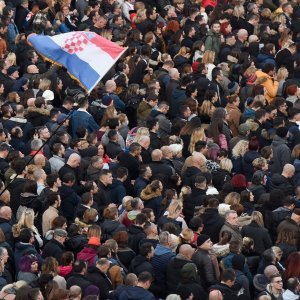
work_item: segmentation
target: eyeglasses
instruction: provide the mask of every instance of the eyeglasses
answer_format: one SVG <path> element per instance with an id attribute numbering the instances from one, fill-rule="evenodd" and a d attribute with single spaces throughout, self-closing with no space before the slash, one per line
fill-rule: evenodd
<path id="1" fill-rule="evenodd" d="M 277 280 L 279 281 L 274 281 L 274 283 L 278 283 L 276 284 L 281 283 L 284 281 L 280 280 Z"/>

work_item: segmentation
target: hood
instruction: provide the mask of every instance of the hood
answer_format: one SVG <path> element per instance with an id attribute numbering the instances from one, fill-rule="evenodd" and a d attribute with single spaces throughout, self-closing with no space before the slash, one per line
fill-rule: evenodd
<path id="1" fill-rule="evenodd" d="M 170 253 L 172 252 L 171 249 L 165 247 L 159 244 L 158 244 L 156 248 L 155 249 L 154 254 L 158 256 Z"/>
<path id="2" fill-rule="evenodd" d="M 27 193 L 21 193 L 20 196 L 20 204 L 27 207 L 30 204 L 35 200 L 37 199 L 38 195 L 32 194 L 33 193 L 29 193 L 25 192 Z"/>
<path id="3" fill-rule="evenodd" d="M 154 108 L 151 112 L 150 116 L 151 114 L 151 118 L 152 116 L 154 118 L 161 114 L 164 114 L 162 112 L 158 111 L 155 109 Z"/>
<path id="4" fill-rule="evenodd" d="M 161 192 L 159 190 L 155 191 L 155 192 L 151 190 L 151 186 L 149 185 L 144 189 L 143 189 L 140 196 L 142 200 L 146 201 L 151 200 L 154 198 L 161 196 Z"/>
<path id="5" fill-rule="evenodd" d="M 137 214 L 139 214 L 139 212 L 134 210 L 130 211 L 127 213 L 127 218 L 132 221 L 133 220 L 136 218 Z"/>
<path id="6" fill-rule="evenodd" d="M 87 244 L 87 242 L 86 238 L 82 235 L 78 235 L 76 236 L 70 237 L 65 243 L 66 247 L 70 248 L 71 249 L 75 249 L 81 247 L 82 250 L 83 246 Z"/>
<path id="7" fill-rule="evenodd" d="M 256 289 L 261 292 L 262 291 L 264 291 L 269 283 L 269 281 L 267 277 L 263 274 L 256 274 L 253 279 L 253 284 Z"/>
<path id="8" fill-rule="evenodd" d="M 128 232 L 133 235 L 136 234 L 141 234 L 139 233 L 144 232 L 142 227 L 137 226 L 133 224 L 132 223 L 129 227 Z"/>
<path id="9" fill-rule="evenodd" d="M 262 70 L 257 70 L 259 71 L 255 71 L 257 72 L 255 73 L 258 78 L 262 78 L 271 79 L 271 78 L 268 74 L 261 71 Z"/>
<path id="10" fill-rule="evenodd" d="M 102 230 L 106 233 L 113 233 L 120 225 L 121 224 L 117 221 L 113 220 L 105 219 L 101 226 Z"/>
<path id="11" fill-rule="evenodd" d="M 216 220 L 216 217 L 221 217 L 218 212 L 218 209 L 216 208 L 206 208 L 204 212 L 201 216 L 204 224 L 205 222 L 205 226 L 207 227 L 212 224 L 215 224 Z"/>
<path id="12" fill-rule="evenodd" d="M 97 255 L 97 251 L 96 249 L 88 248 L 87 247 L 82 250 L 82 251 L 78 253 L 77 258 L 79 260 L 90 261 L 94 259 Z"/>
<path id="13" fill-rule="evenodd" d="M 72 266 L 59 266 L 59 273 L 57 273 L 61 276 L 65 277 L 69 275 L 72 271 Z"/>
<path id="14" fill-rule="evenodd" d="M 22 252 L 22 251 L 27 250 L 27 252 L 30 250 L 35 250 L 33 246 L 31 244 L 25 243 L 20 243 L 20 242 L 15 245 L 15 250 Z"/>
<path id="15" fill-rule="evenodd" d="M 185 281 L 191 280 L 196 281 L 197 279 L 197 268 L 195 264 L 193 263 L 186 263 L 182 268 L 180 272 L 182 280 Z"/>
<path id="16" fill-rule="evenodd" d="M 297 300 L 299 299 L 299 295 L 298 295 L 294 293 L 290 290 L 287 289 L 283 294 L 283 299 L 286 300 Z"/>
<path id="17" fill-rule="evenodd" d="M 33 107 L 29 107 L 27 110 L 28 115 L 29 113 L 32 114 L 41 114 L 47 116 L 51 115 L 50 114 L 49 110 L 40 108 Z"/>
<path id="18" fill-rule="evenodd" d="M 147 258 L 141 255 L 137 255 L 134 259 L 133 261 L 132 259 L 132 266 L 133 270 L 137 267 L 139 266 L 145 262 L 149 261 L 147 259 Z"/>
<path id="19" fill-rule="evenodd" d="M 287 144 L 287 140 L 280 137 L 276 135 L 275 135 L 273 139 L 272 146 L 277 147 L 278 147 L 284 144 Z"/>
<path id="20" fill-rule="evenodd" d="M 260 157 L 261 155 L 256 151 L 249 151 L 245 153 L 244 157 L 244 161 L 249 164 L 252 164 L 253 160 Z"/>

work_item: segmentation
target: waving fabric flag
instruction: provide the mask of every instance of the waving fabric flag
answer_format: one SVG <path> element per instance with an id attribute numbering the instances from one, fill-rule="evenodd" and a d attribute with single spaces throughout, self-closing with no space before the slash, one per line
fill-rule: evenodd
<path id="1" fill-rule="evenodd" d="M 114 43 L 92 32 L 83 32 L 73 32 L 51 36 L 37 35 L 33 34 L 28 37 L 28 42 L 34 47 L 37 52 L 47 59 L 62 66 L 66 67 L 69 73 L 78 80 L 89 93 L 103 77 L 126 50 L 126 48 L 121 47 Z"/>

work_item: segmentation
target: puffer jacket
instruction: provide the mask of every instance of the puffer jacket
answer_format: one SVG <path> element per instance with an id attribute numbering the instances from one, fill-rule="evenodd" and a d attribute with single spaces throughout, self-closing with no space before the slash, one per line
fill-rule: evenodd
<path id="1" fill-rule="evenodd" d="M 137 276 L 141 273 L 145 271 L 149 272 L 153 277 L 154 275 L 154 270 L 152 265 L 146 257 L 141 255 L 137 255 L 131 262 L 130 266 L 128 271 L 137 275 Z"/>
<path id="2" fill-rule="evenodd" d="M 93 266 L 98 256 L 97 255 L 97 250 L 93 248 L 87 247 L 86 246 L 83 250 L 78 253 L 77 258 L 79 260 L 83 260 L 87 262 L 88 262 L 88 266 Z"/>

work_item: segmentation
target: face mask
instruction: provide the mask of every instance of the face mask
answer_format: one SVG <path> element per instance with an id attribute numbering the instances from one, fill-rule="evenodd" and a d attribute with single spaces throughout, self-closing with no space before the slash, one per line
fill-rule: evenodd
<path id="1" fill-rule="evenodd" d="M 98 215 L 97 215 L 94 221 L 95 222 L 97 222 L 99 218 Z"/>

